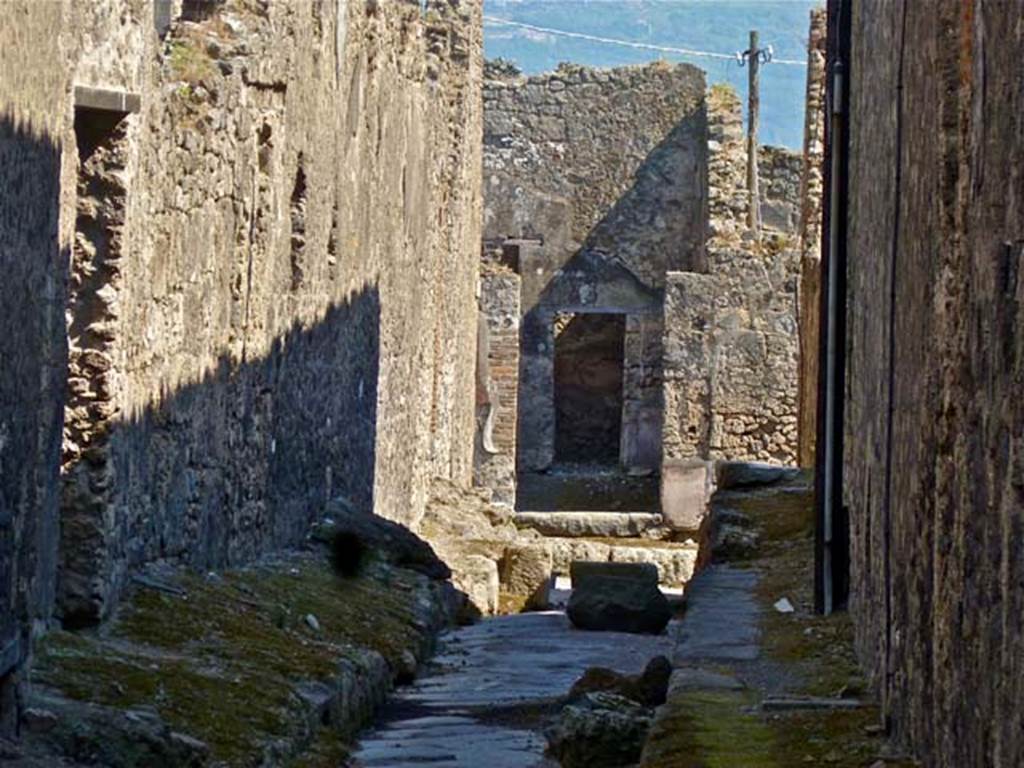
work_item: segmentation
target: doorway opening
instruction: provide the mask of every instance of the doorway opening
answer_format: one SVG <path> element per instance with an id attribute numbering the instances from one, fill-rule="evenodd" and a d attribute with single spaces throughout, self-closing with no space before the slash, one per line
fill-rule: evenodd
<path id="1" fill-rule="evenodd" d="M 625 314 L 584 313 L 580 314 L 558 314 L 555 319 L 555 350 L 554 373 L 555 407 L 555 464 L 614 466 L 619 465 L 622 430 L 624 362 Z"/>

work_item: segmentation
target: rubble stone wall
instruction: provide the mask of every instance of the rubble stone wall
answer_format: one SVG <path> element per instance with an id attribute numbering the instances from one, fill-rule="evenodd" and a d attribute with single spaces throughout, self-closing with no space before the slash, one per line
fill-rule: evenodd
<path id="1" fill-rule="evenodd" d="M 934 3 L 853 4 L 848 261 L 845 498 L 851 521 L 853 610 L 860 651 L 881 693 L 885 711 L 902 743 L 917 750 L 923 763 L 938 768 L 1007 768 L 1024 764 L 1024 404 L 1024 247 L 1024 136 L 1020 62 L 1024 53 L 1021 25 L 1006 22 L 1024 15 L 1024 2 L 966 3 L 949 1 Z"/>
<path id="2" fill-rule="evenodd" d="M 542 238 L 563 264 L 580 249 L 596 252 L 623 266 L 642 283 L 660 287 L 666 270 L 699 269 L 702 264 L 706 221 L 704 79 L 702 71 L 691 65 L 655 64 L 614 69 L 592 69 L 566 64 L 554 72 L 527 78 L 490 66 L 485 87 L 485 238 Z M 557 209 L 545 216 L 538 209 L 553 206 Z"/>
<path id="3" fill-rule="evenodd" d="M 161 39 L 153 0 L 104 0 L 93 3 L 18 3 L 0 32 L 3 210 L 15 225 L 0 229 L 2 266 L 3 361 L 18 360 L 19 375 L 0 378 L 0 658 L 7 659 L 6 642 L 53 608 L 58 514 L 62 519 L 60 608 L 65 621 L 92 621 L 107 615 L 130 571 L 155 560 L 219 568 L 301 541 L 328 498 L 338 496 L 411 526 L 419 521 L 434 476 L 468 485 L 472 478 L 480 201 L 481 3 L 236 0 L 171 5 L 177 18 Z M 140 106 L 109 130 L 103 114 L 76 109 L 73 85 L 137 93 Z M 63 508 L 58 511 L 60 420 L 68 380 L 68 426 L 64 446 Z"/>
<path id="4" fill-rule="evenodd" d="M 670 272 L 667 278 L 664 307 L 664 450 L 666 460 L 715 459 L 795 463 L 796 451 L 798 335 L 796 295 L 799 271 L 799 252 L 794 246 L 795 225 L 788 213 L 784 228 L 774 229 L 766 216 L 764 235 L 758 243 L 746 228 L 745 154 L 741 107 L 734 93 L 726 87 L 714 86 L 708 99 L 710 220 L 706 273 Z M 783 150 L 766 149 L 761 158 L 770 157 L 774 170 L 765 176 L 764 188 L 781 210 L 799 210 L 799 184 L 793 178 L 800 156 Z"/>

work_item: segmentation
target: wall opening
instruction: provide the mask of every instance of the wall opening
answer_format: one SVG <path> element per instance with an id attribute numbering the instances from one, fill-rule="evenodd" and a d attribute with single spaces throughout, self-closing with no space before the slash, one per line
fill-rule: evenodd
<path id="1" fill-rule="evenodd" d="M 114 347 L 118 338 L 119 304 L 127 192 L 125 184 L 128 146 L 124 113 L 79 107 L 75 111 L 75 131 L 79 154 L 75 235 L 69 273 L 67 327 L 69 347 L 64 436 L 62 450 L 61 558 L 63 619 L 68 626 L 94 623 L 102 618 L 106 580 L 106 544 L 114 483 L 109 447 L 114 422 L 118 413 Z"/>
<path id="2" fill-rule="evenodd" d="M 556 315 L 554 328 L 555 344 L 554 379 L 555 401 L 555 463 L 614 466 L 619 463 L 622 426 L 623 402 L 625 314 L 585 313 Z"/>
<path id="3" fill-rule="evenodd" d="M 306 214 L 308 191 L 303 155 L 299 155 L 298 166 L 291 199 L 291 290 L 296 291 L 303 285 L 305 275 L 304 254 L 306 242 Z"/>

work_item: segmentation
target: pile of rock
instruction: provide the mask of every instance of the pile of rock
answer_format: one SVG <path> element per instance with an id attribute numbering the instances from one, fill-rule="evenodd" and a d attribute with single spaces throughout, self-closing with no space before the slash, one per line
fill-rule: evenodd
<path id="1" fill-rule="evenodd" d="M 513 511 L 508 506 L 492 503 L 489 490 L 481 489 L 463 489 L 447 481 L 439 480 L 434 483 L 425 514 L 417 529 L 418 534 L 430 542 L 436 552 L 451 569 L 453 585 L 467 596 L 467 606 L 462 619 L 466 620 L 498 613 L 501 585 L 499 564 L 505 561 L 507 551 L 531 536 L 523 536 L 512 522 Z"/>
<path id="2" fill-rule="evenodd" d="M 636 763 L 640 756 L 654 715 L 653 708 L 665 702 L 671 669 L 668 658 L 658 657 L 651 661 L 641 675 L 631 676 L 600 668 L 591 668 L 571 689 L 568 703 L 545 734 L 549 742 L 549 752 L 565 768 L 618 768 Z"/>

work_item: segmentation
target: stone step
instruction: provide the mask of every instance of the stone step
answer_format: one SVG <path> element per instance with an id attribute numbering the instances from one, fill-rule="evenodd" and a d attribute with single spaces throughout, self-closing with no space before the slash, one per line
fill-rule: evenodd
<path id="1" fill-rule="evenodd" d="M 543 540 L 550 546 L 552 557 L 552 571 L 557 574 L 568 574 L 573 561 L 636 563 L 649 563 L 657 566 L 660 585 L 675 587 L 683 586 L 690 581 L 697 567 L 700 547 L 696 542 L 688 541 L 684 543 L 658 542 L 645 539 L 622 539 L 614 541 L 576 538 L 550 538 Z"/>
<path id="2" fill-rule="evenodd" d="M 633 538 L 637 537 L 658 538 L 668 533 L 661 513 L 639 512 L 578 511 L 540 512 L 517 512 L 513 520 L 517 528 L 534 530 L 546 536 L 566 538 Z"/>
<path id="3" fill-rule="evenodd" d="M 701 548 L 695 541 L 676 542 L 660 541 L 642 538 L 618 539 L 539 537 L 521 541 L 506 549 L 501 570 L 501 587 L 506 594 L 528 599 L 526 604 L 535 608 L 542 604 L 547 604 L 546 592 L 551 590 L 551 576 L 568 578 L 572 563 L 580 561 L 599 563 L 633 563 L 654 565 L 657 569 L 659 586 L 680 594 L 702 562 Z M 561 586 L 555 585 L 554 591 L 558 592 Z"/>

